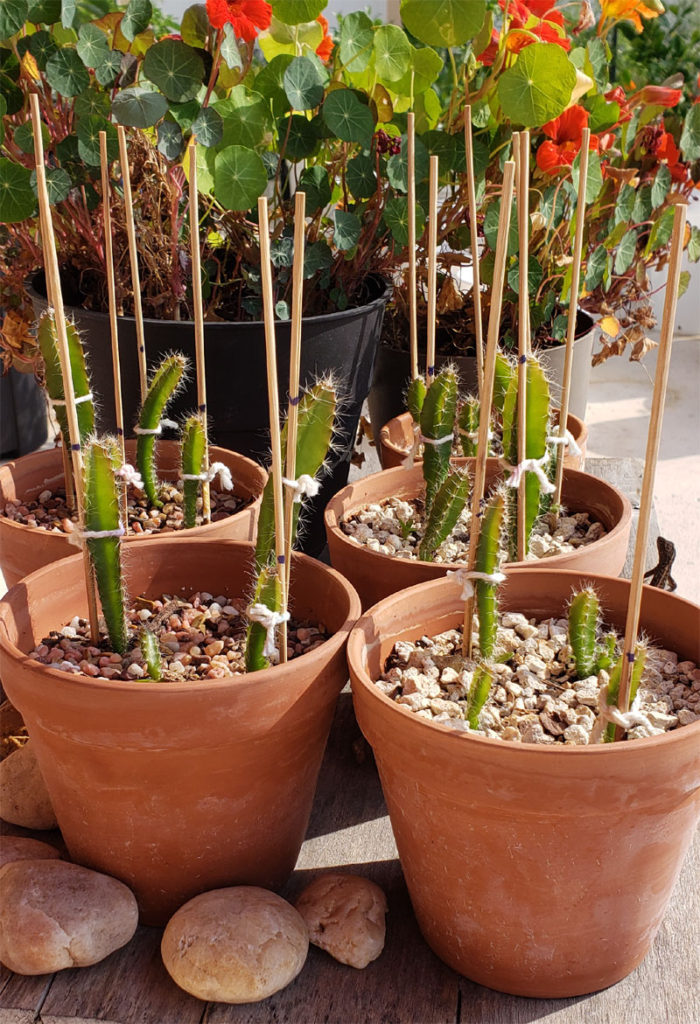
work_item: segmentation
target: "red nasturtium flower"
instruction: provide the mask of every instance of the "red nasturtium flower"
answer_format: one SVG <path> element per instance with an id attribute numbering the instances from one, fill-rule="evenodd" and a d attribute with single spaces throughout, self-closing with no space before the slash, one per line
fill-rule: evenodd
<path id="1" fill-rule="evenodd" d="M 560 116 L 544 125 L 542 130 L 549 138 L 539 146 L 536 156 L 536 161 L 539 168 L 548 173 L 554 173 L 559 170 L 572 165 L 581 147 L 583 129 L 587 126 L 589 114 L 581 105 L 574 105 L 563 112 Z M 599 140 L 597 135 L 592 134 L 590 138 L 590 150 L 599 151 Z"/>
<path id="2" fill-rule="evenodd" d="M 688 169 L 681 160 L 680 153 L 671 134 L 662 129 L 652 143 L 652 151 L 659 161 L 666 161 L 673 180 L 679 182 L 685 182 L 688 176 Z"/>
<path id="3" fill-rule="evenodd" d="M 642 103 L 649 105 L 659 105 L 667 108 L 671 108 L 677 105 L 681 98 L 682 94 L 682 90 L 663 86 L 647 85 L 642 88 L 630 101 L 631 105 Z"/>
<path id="4" fill-rule="evenodd" d="M 323 15 L 319 15 L 316 20 L 321 25 L 323 32 L 323 37 L 321 42 L 315 51 L 320 60 L 327 64 L 332 54 L 334 44 L 332 38 L 328 32 L 328 21 Z"/>
<path id="5" fill-rule="evenodd" d="M 269 28 L 272 11 L 271 5 L 264 0 L 206 0 L 207 13 L 212 27 L 221 30 L 226 23 L 230 23 L 237 38 L 241 38 L 247 42 L 254 42 L 259 31 Z"/>
<path id="6" fill-rule="evenodd" d="M 510 30 L 506 38 L 506 45 L 509 51 L 516 53 L 535 41 L 534 36 L 542 42 L 553 43 L 568 51 L 572 44 L 560 30 L 564 25 L 564 16 L 560 11 L 556 10 L 551 0 L 510 0 L 508 11 L 510 22 Z M 505 0 L 499 0 L 500 7 L 505 10 Z"/>
<path id="7" fill-rule="evenodd" d="M 486 48 L 476 58 L 483 66 L 488 67 L 492 66 L 497 56 L 500 36 L 497 30 L 493 28 L 490 42 Z"/>
<path id="8" fill-rule="evenodd" d="M 609 19 L 615 21 L 623 20 L 632 21 L 638 34 L 644 30 L 642 18 L 649 19 L 657 17 L 664 12 L 663 5 L 657 0 L 650 0 L 646 3 L 641 0 L 602 0 L 601 6 L 602 10 L 602 16 L 599 25 Z"/>

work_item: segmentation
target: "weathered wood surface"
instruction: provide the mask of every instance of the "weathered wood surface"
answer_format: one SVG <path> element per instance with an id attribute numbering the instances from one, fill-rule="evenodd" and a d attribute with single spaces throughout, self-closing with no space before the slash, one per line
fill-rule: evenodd
<path id="1" fill-rule="evenodd" d="M 589 996 L 565 1000 L 533 1000 L 506 996 L 466 981 L 439 961 L 420 936 L 405 888 L 373 758 L 355 722 L 348 690 L 340 697 L 306 839 L 294 874 L 283 894 L 292 899 L 320 871 L 334 869 L 364 874 L 385 888 L 389 904 L 386 948 L 380 959 L 361 972 L 339 964 L 313 946 L 303 972 L 291 986 L 262 1003 L 243 1006 L 204 1004 L 176 988 L 159 959 L 160 930 L 140 928 L 130 944 L 94 967 L 27 979 L 0 969 L 0 1024 L 264 1024 L 506 1024 L 523 1024 L 546 1019 L 547 1024 L 700 1024 L 700 833 L 695 838 L 664 921 L 649 956 L 633 974 L 611 989 Z M 623 464 L 632 460 L 591 460 L 591 471 L 623 486 L 632 499 L 641 476 L 638 465 L 619 465 L 616 480 L 610 463 Z M 29 833 L 6 825 L 2 830 L 56 841 L 56 834 Z M 650 548 L 649 568 L 655 562 Z"/>

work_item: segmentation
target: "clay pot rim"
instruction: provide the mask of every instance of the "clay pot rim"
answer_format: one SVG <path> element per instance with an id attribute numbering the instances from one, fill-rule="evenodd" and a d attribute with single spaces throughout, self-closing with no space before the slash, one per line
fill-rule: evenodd
<path id="1" fill-rule="evenodd" d="M 220 455 L 224 453 L 229 456 L 234 456 L 239 465 L 245 465 L 256 472 L 261 486 L 260 493 L 252 497 L 244 507 L 225 519 L 231 519 L 248 512 L 261 502 L 263 492 L 268 476 L 264 468 L 253 460 L 235 451 L 212 445 L 209 448 L 210 455 Z M 165 537 L 185 536 L 192 539 L 193 532 L 197 530 L 197 535 L 210 532 L 212 527 L 220 526 L 220 521 L 164 532 L 136 534 L 132 532 L 125 535 L 124 541 L 129 544 L 137 542 L 151 541 Z M 45 530 L 43 527 L 21 523 L 0 515 L 0 528 L 14 528 L 26 531 L 33 531 L 43 537 L 47 536 L 59 540 L 64 537 L 67 542 L 79 548 L 76 531 L 68 534 Z M 9 461 L 0 467 L 0 478 L 21 460 L 34 458 L 38 456 L 45 456 L 47 452 L 61 452 L 60 448 L 42 449 Z M 64 480 L 62 462 L 59 467 L 60 480 Z M 234 493 L 237 480 L 235 472 L 231 471 L 234 481 Z M 223 461 L 220 457 L 210 461 Z"/>
<path id="2" fill-rule="evenodd" d="M 358 684 L 372 700 L 376 700 L 392 714 L 398 715 L 409 729 L 430 730 L 444 738 L 446 742 L 457 744 L 466 742 L 486 745 L 485 750 L 502 751 L 501 756 L 509 759 L 565 756 L 569 758 L 599 756 L 622 756 L 631 746 L 626 743 L 603 743 L 592 746 L 556 744 L 511 743 L 467 731 L 460 733 L 439 722 L 429 720 L 403 710 L 379 689 L 369 675 L 362 653 L 375 641 L 368 641 L 365 631 L 366 624 L 374 628 L 374 620 L 378 618 L 394 603 L 397 597 L 407 598 L 412 594 L 451 589 L 454 595 L 455 614 L 462 611 L 463 605 L 451 580 L 439 579 L 421 583 L 388 596 L 366 611 L 351 630 L 348 638 L 347 655 L 353 692 Z M 639 738 L 632 741 L 633 751 L 646 750 L 663 742 L 668 743 L 685 739 L 690 734 L 697 733 L 700 739 L 700 720 L 657 736 Z M 630 581 L 601 574 L 589 574 L 574 570 L 557 570 L 548 575 L 571 578 L 572 587 L 584 574 L 594 586 L 598 582 L 630 585 Z M 663 592 L 676 601 L 680 601 L 700 612 L 700 608 L 692 602 L 669 592 Z M 526 570 L 519 569 L 515 571 L 520 578 Z M 656 589 L 644 584 L 644 592 Z M 532 570 L 540 579 L 543 571 Z"/>
<path id="3" fill-rule="evenodd" d="M 142 680 L 99 680 L 83 674 L 64 672 L 33 660 L 6 637 L 6 630 L 0 630 L 0 645 L 14 661 L 21 663 L 22 667 L 66 689 L 94 690 L 143 694 L 162 693 L 166 700 L 168 694 L 176 694 L 194 690 L 203 694 L 222 690 L 233 685 L 239 688 L 246 687 L 279 686 L 277 678 L 270 681 L 268 668 L 226 678 L 177 683 Z M 338 571 L 305 554 L 292 551 L 292 563 L 306 564 L 330 575 L 340 584 L 348 599 L 349 604 L 348 613 L 340 628 L 316 648 L 287 662 L 288 666 L 305 666 L 310 669 L 319 662 L 323 663 L 345 643 L 353 626 L 361 614 L 361 602 L 354 588 Z M 14 590 L 23 586 L 28 581 L 40 580 L 42 576 L 53 575 L 66 562 L 83 558 L 80 553 L 50 563 L 30 574 L 10 589 L 0 601 L 0 611 Z M 190 539 L 191 543 L 245 548 L 253 555 L 255 548 L 250 542 L 229 540 L 215 541 Z M 169 546 L 170 538 L 155 538 L 153 542 Z M 284 669 L 281 664 L 274 669 Z"/>
<path id="4" fill-rule="evenodd" d="M 355 543 L 342 530 L 340 524 L 342 518 L 351 514 L 365 502 L 360 502 L 344 511 L 342 505 L 345 493 L 356 484 L 372 481 L 388 474 L 404 474 L 420 467 L 419 463 L 410 469 L 401 466 L 388 469 L 366 476 L 340 490 L 329 502 L 324 512 L 324 523 L 327 531 L 332 533 L 354 552 L 359 552 L 360 556 L 390 562 L 402 561 L 409 565 L 424 566 L 444 566 L 446 570 L 466 567 L 466 562 L 437 563 L 418 559 L 400 559 Z M 560 559 L 568 559 L 578 551 L 596 549 L 614 542 L 620 534 L 629 529 L 632 516 L 632 506 L 627 496 L 606 481 L 580 470 L 564 468 L 564 480 L 573 475 L 588 477 L 610 498 L 623 506 L 620 517 L 612 528 L 601 538 L 572 552 L 563 552 L 543 558 L 518 562 L 504 562 L 502 568 L 521 571 L 542 565 L 557 567 Z M 460 458 L 452 460 L 452 465 L 463 467 L 475 459 Z M 384 498 L 392 496 L 393 492 L 390 486 L 384 488 Z M 487 466 L 497 460 L 491 457 L 487 461 Z"/>

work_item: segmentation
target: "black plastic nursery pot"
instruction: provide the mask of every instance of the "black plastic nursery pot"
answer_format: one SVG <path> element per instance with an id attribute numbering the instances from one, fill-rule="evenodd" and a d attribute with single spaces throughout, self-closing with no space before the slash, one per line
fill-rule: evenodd
<path id="1" fill-rule="evenodd" d="M 373 434 L 377 438 L 382 427 L 394 417 L 405 411 L 405 391 L 410 375 L 410 356 L 408 351 L 399 350 L 383 342 L 378 349 L 373 380 L 368 402 Z M 592 351 L 597 329 L 591 316 L 579 309 L 577 320 L 569 411 L 581 419 L 585 419 Z M 565 345 L 561 345 L 535 351 L 547 371 L 550 381 L 552 405 L 559 405 L 564 365 Z M 475 356 L 451 356 L 438 354 L 436 360 L 437 371 L 448 364 L 454 365 L 457 369 L 462 387 L 468 392 L 477 391 L 477 370 Z"/>
<path id="2" fill-rule="evenodd" d="M 308 502 L 301 531 L 301 548 L 308 554 L 318 554 L 324 545 L 323 510 L 332 496 L 346 484 L 362 406 L 368 394 L 389 290 L 386 281 L 370 276 L 366 283 L 366 304 L 340 312 L 307 318 L 303 322 L 301 364 L 301 387 L 307 386 L 320 376 L 331 374 L 337 382 L 341 401 L 338 426 L 326 473 L 318 496 Z M 263 321 L 239 322 L 220 321 L 205 323 L 207 399 L 211 442 L 266 464 L 269 456 L 269 430 Z M 115 422 L 109 320 L 107 314 L 66 306 L 66 312 L 75 322 L 83 338 L 94 393 L 99 396 L 98 423 L 100 430 L 114 430 Z M 195 364 L 194 322 L 144 320 L 147 362 L 150 368 L 173 349 L 183 353 Z M 135 321 L 132 317 L 119 317 L 119 337 L 124 415 L 127 430 L 135 421 L 139 402 L 138 363 Z M 280 404 L 286 408 L 289 375 L 290 321 L 277 321 L 276 332 Z M 169 406 L 168 417 L 177 418 L 197 407 L 196 384 L 193 372 L 186 386 Z M 46 306 L 43 273 L 37 275 L 28 289 L 38 316 Z"/>

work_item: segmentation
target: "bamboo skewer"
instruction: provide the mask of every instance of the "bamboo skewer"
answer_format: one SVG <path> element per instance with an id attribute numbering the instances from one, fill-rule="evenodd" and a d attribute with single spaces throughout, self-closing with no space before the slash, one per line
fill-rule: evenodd
<path id="1" fill-rule="evenodd" d="M 472 286 L 475 324 L 475 336 L 478 388 L 480 397 L 483 385 L 483 364 L 484 360 L 480 270 L 478 242 L 478 229 L 475 179 L 473 153 L 473 143 L 471 117 L 471 105 L 466 105 L 465 110 L 465 139 L 466 165 L 469 211 L 470 238 L 473 274 L 473 282 Z"/>
<path id="2" fill-rule="evenodd" d="M 118 341 L 118 323 L 116 301 L 111 214 L 111 194 L 106 131 L 99 132 L 101 172 L 105 256 L 111 343 L 116 430 L 122 458 L 122 463 L 126 461 L 119 346 Z"/>
<path id="3" fill-rule="evenodd" d="M 528 130 L 517 134 L 518 172 L 517 206 L 519 245 L 518 354 L 518 399 L 517 460 L 520 465 L 527 457 L 526 445 L 527 415 L 527 364 L 529 353 L 529 291 L 528 272 L 529 250 L 529 171 L 530 137 Z M 526 556 L 526 480 L 527 474 L 523 473 L 518 490 L 517 517 L 517 561 L 523 561 Z"/>
<path id="4" fill-rule="evenodd" d="M 623 645 L 622 669 L 618 697 L 618 708 L 624 712 L 629 708 L 632 666 L 638 633 L 649 526 L 664 407 L 669 371 L 679 286 L 687 210 L 685 205 L 680 203 L 675 206 L 669 265 L 648 435 L 633 564 Z"/>
<path id="5" fill-rule="evenodd" d="M 573 358 L 573 352 L 580 280 L 580 269 L 585 218 L 586 190 L 588 171 L 588 157 L 590 141 L 590 131 L 587 127 L 582 130 L 582 139 L 579 157 L 579 183 L 577 199 L 575 234 L 572 254 L 573 260 L 567 326 L 566 346 L 559 414 L 558 437 L 565 438 L 568 418 Z M 552 500 L 555 509 L 560 506 L 566 444 L 562 441 L 556 445 L 555 491 Z"/>
<path id="6" fill-rule="evenodd" d="M 419 375 L 417 327 L 417 282 L 416 259 L 416 231 L 415 208 L 416 202 L 415 179 L 415 116 L 413 112 L 409 112 L 407 116 L 407 191 L 408 213 L 408 248 L 409 270 L 409 310 L 411 378 L 416 379 Z"/>
<path id="7" fill-rule="evenodd" d="M 430 156 L 429 190 L 428 256 L 428 291 L 426 383 L 429 388 L 435 375 L 436 310 L 437 306 L 437 209 L 438 187 L 438 156 Z"/>
<path id="8" fill-rule="evenodd" d="M 262 285 L 267 366 L 267 381 L 272 457 L 272 469 L 274 502 L 275 544 L 278 572 L 282 593 L 282 612 L 287 612 L 287 597 L 285 561 L 283 476 L 282 471 L 278 384 L 273 294 L 270 253 L 269 225 L 267 197 L 261 196 L 258 200 L 258 208 Z M 286 622 L 281 623 L 280 661 L 284 663 L 287 659 L 287 631 Z"/>
<path id="9" fill-rule="evenodd" d="M 196 144 L 193 140 L 189 146 L 189 204 L 190 240 L 192 271 L 192 287 L 195 333 L 196 373 L 198 410 L 203 422 L 205 442 L 203 464 L 204 479 L 202 481 L 202 520 L 205 524 L 211 521 L 210 484 L 207 476 L 209 469 L 209 454 L 206 385 L 206 371 L 204 341 L 204 321 L 201 278 L 201 264 L 199 226 L 196 151 Z"/>
<path id="10" fill-rule="evenodd" d="M 145 400 L 147 389 L 147 369 L 141 295 L 140 275 L 138 265 L 138 253 L 135 228 L 132 193 L 125 131 L 123 126 L 118 124 L 117 128 L 124 197 L 125 217 L 128 241 L 134 302 L 134 313 L 137 341 L 141 402 Z"/>
<path id="11" fill-rule="evenodd" d="M 287 421 L 286 478 L 292 481 L 296 479 L 296 453 L 298 429 L 298 409 L 300 398 L 300 369 L 303 299 L 303 274 L 305 247 L 305 206 L 306 196 L 303 191 L 297 191 L 295 195 L 293 277 L 289 382 L 289 397 Z M 286 594 L 289 595 L 290 582 L 294 503 L 294 494 L 290 489 L 286 495 L 285 514 L 285 558 Z"/>
<path id="12" fill-rule="evenodd" d="M 37 93 L 31 93 L 30 100 L 33 127 L 38 199 L 43 233 L 42 239 L 48 287 L 47 292 L 51 297 L 55 318 L 58 354 L 62 373 L 65 405 L 69 434 L 71 458 L 78 512 L 91 638 L 95 643 L 99 637 L 98 613 L 94 579 L 87 546 L 83 537 L 84 523 L 83 464 L 79 428 L 73 383 L 57 254 L 46 179 L 39 104 Z"/>
<path id="13" fill-rule="evenodd" d="M 488 442 L 489 414 L 493 399 L 496 353 L 499 339 L 508 237 L 510 224 L 515 169 L 513 160 L 504 163 L 502 196 L 501 200 L 490 312 L 488 326 L 484 368 L 483 385 L 481 393 L 477 449 L 474 471 L 468 563 L 469 569 L 473 570 L 476 556 L 485 486 L 486 464 L 488 453 Z M 473 624 L 473 596 L 465 601 L 463 640 L 463 654 L 471 656 Z"/>

